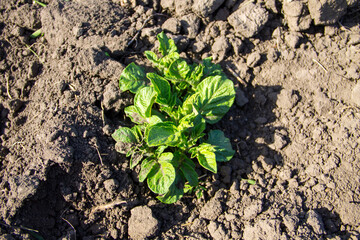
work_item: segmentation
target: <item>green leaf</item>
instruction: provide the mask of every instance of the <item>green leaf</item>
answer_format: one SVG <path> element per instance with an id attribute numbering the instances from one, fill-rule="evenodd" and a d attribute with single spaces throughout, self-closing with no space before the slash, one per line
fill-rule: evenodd
<path id="1" fill-rule="evenodd" d="M 247 181 L 249 184 L 254 185 L 256 184 L 256 180 L 250 179 L 246 179 L 242 178 L 241 180 Z"/>
<path id="2" fill-rule="evenodd" d="M 139 152 L 134 152 L 131 157 L 130 162 L 130 169 L 132 169 L 136 166 L 137 166 L 140 161 L 142 160 L 143 156 L 144 155 Z"/>
<path id="3" fill-rule="evenodd" d="M 206 122 L 204 118 L 200 115 L 198 115 L 193 119 L 194 127 L 192 129 L 191 134 L 191 138 L 195 140 L 197 140 L 199 138 L 204 136 L 203 132 L 206 128 Z"/>
<path id="4" fill-rule="evenodd" d="M 223 77 L 226 77 L 222 70 L 220 65 L 212 63 L 212 58 L 210 57 L 203 59 L 203 64 L 204 68 L 203 73 L 204 77 L 213 76 L 219 75 Z"/>
<path id="5" fill-rule="evenodd" d="M 195 93 L 193 94 L 187 98 L 186 99 L 183 103 L 180 110 L 182 115 L 188 115 L 194 113 L 197 115 L 198 113 L 197 109 L 195 108 L 198 100 L 199 98 L 199 93 Z"/>
<path id="6" fill-rule="evenodd" d="M 146 122 L 146 120 L 138 113 L 137 108 L 133 105 L 126 107 L 124 110 L 126 116 L 130 118 L 133 123 L 142 124 Z"/>
<path id="7" fill-rule="evenodd" d="M 146 132 L 146 141 L 149 146 L 158 146 L 163 145 L 176 146 L 179 137 L 178 136 L 178 131 L 176 126 L 174 123 L 167 121 L 168 122 L 163 122 L 155 124 L 156 125 L 149 126 Z"/>
<path id="8" fill-rule="evenodd" d="M 190 66 L 189 66 L 185 60 L 181 59 L 178 59 L 171 63 L 169 70 L 167 74 L 167 77 L 174 78 L 179 80 L 183 80 L 186 79 L 191 70 Z"/>
<path id="9" fill-rule="evenodd" d="M 171 162 L 174 156 L 173 153 L 169 152 L 165 152 L 161 154 L 158 159 L 159 162 L 163 161 L 167 162 Z"/>
<path id="10" fill-rule="evenodd" d="M 186 80 L 193 88 L 195 90 L 197 86 L 200 82 L 204 75 L 203 73 L 204 69 L 204 66 L 202 65 L 196 65 L 192 70 L 189 78 L 186 79 Z"/>
<path id="11" fill-rule="evenodd" d="M 43 30 L 39 29 L 37 30 L 30 35 L 30 38 L 36 38 L 42 35 L 42 31 Z"/>
<path id="12" fill-rule="evenodd" d="M 228 79 L 224 79 L 220 76 L 214 76 L 205 78 L 197 87 L 198 96 L 194 99 L 194 103 L 195 107 L 200 114 L 205 118 L 208 123 L 213 124 L 217 122 L 228 112 L 234 101 L 235 96 L 235 92 L 233 82 Z"/>
<path id="13" fill-rule="evenodd" d="M 147 182 L 150 189 L 155 193 L 160 194 L 164 194 L 168 192 L 170 187 L 174 181 L 176 176 L 174 167 L 171 163 L 164 161 L 162 161 L 153 166 L 147 177 Z"/>
<path id="14" fill-rule="evenodd" d="M 168 146 L 162 145 L 164 146 L 159 146 L 155 151 L 156 156 L 158 157 L 166 150 Z"/>
<path id="15" fill-rule="evenodd" d="M 118 129 L 112 134 L 112 138 L 117 142 L 134 143 L 138 142 L 137 141 L 136 136 L 133 131 L 129 128 L 125 127 L 122 127 Z"/>
<path id="16" fill-rule="evenodd" d="M 147 118 L 151 116 L 151 109 L 154 102 L 156 98 L 156 93 L 153 87 L 142 87 L 136 94 L 134 100 L 134 104 L 137 111 L 143 118 Z"/>
<path id="17" fill-rule="evenodd" d="M 162 203 L 169 204 L 175 203 L 177 201 L 182 198 L 182 197 L 184 193 L 183 180 L 180 174 L 176 174 L 176 176 L 175 180 L 171 186 L 170 186 L 169 190 L 166 194 L 162 196 L 158 196 L 157 199 L 159 199 Z"/>
<path id="18" fill-rule="evenodd" d="M 115 150 L 123 154 L 130 154 L 132 150 L 132 149 L 137 142 L 136 133 L 135 133 L 130 129 L 126 127 L 122 127 L 118 129 L 112 134 L 112 138 L 117 142 L 115 145 Z"/>
<path id="19" fill-rule="evenodd" d="M 196 171 L 195 170 L 195 166 L 194 166 L 186 161 L 185 161 L 180 165 L 180 169 L 191 186 L 197 186 L 198 184 L 198 175 Z"/>
<path id="20" fill-rule="evenodd" d="M 146 76 L 144 71 L 142 67 L 139 66 L 134 63 L 130 63 L 123 71 L 120 77 L 119 84 L 119 86 L 122 91 L 126 91 L 128 90 L 133 93 L 135 93 L 145 85 Z"/>
<path id="21" fill-rule="evenodd" d="M 162 32 L 158 34 L 157 37 L 159 41 L 159 50 L 163 56 L 165 56 L 170 54 L 174 52 L 177 52 L 177 48 L 174 42 L 174 40 L 168 38 L 164 32 Z"/>
<path id="22" fill-rule="evenodd" d="M 232 148 L 230 141 L 224 134 L 221 130 L 211 130 L 208 134 L 208 139 L 206 142 L 212 145 L 215 149 L 216 161 L 219 162 L 225 162 L 230 161 L 235 153 L 235 152 Z"/>
<path id="23" fill-rule="evenodd" d="M 139 180 L 139 182 L 143 182 L 145 180 L 149 173 L 152 169 L 157 163 L 154 158 L 149 157 L 145 159 L 144 159 L 141 164 L 141 169 L 138 176 Z"/>
<path id="24" fill-rule="evenodd" d="M 157 56 L 154 52 L 150 51 L 145 51 L 145 54 L 146 58 L 154 64 L 157 65 L 159 62 L 159 60 Z"/>
<path id="25" fill-rule="evenodd" d="M 217 169 L 216 156 L 214 152 L 215 150 L 212 145 L 211 145 L 207 143 L 203 143 L 201 144 L 192 151 L 194 152 L 197 157 L 200 165 L 206 169 L 212 172 L 217 173 Z"/>
<path id="26" fill-rule="evenodd" d="M 150 79 L 151 83 L 152 83 L 154 88 L 157 93 L 156 101 L 157 103 L 169 106 L 173 106 L 175 104 L 175 100 L 174 96 L 171 91 L 171 87 L 168 81 L 164 78 L 154 73 L 148 73 L 146 78 Z"/>
<path id="27" fill-rule="evenodd" d="M 142 129 L 140 125 L 136 125 L 131 128 L 131 129 L 135 136 L 137 140 L 137 142 L 141 142 L 143 138 L 142 130 L 140 129 Z"/>
<path id="28" fill-rule="evenodd" d="M 203 197 L 203 192 L 206 191 L 206 188 L 202 186 L 201 187 L 200 185 L 196 187 L 195 194 L 198 200 L 199 199 Z"/>
<path id="29" fill-rule="evenodd" d="M 162 74 L 167 77 L 172 75 L 168 73 L 170 67 L 172 63 L 180 58 L 179 54 L 176 52 L 174 52 L 167 55 L 160 59 L 159 63 L 157 67 L 162 73 Z M 168 78 L 172 80 L 173 81 L 177 79 L 173 78 L 170 78 L 172 77 Z"/>

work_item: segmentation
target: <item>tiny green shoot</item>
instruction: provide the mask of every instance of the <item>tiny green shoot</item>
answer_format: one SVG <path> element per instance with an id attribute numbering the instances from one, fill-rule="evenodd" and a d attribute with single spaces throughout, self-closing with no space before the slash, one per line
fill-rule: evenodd
<path id="1" fill-rule="evenodd" d="M 43 34 L 41 29 L 39 29 L 37 30 L 30 35 L 30 38 L 34 39 L 35 38 L 39 37 Z"/>
<path id="2" fill-rule="evenodd" d="M 200 63 L 190 64 L 180 57 L 175 43 L 162 32 L 158 36 L 160 57 L 154 52 L 146 51 L 145 55 L 157 71 L 146 73 L 144 69 L 134 63 L 129 64 L 123 71 L 120 77 L 119 86 L 121 91 L 129 91 L 134 94 L 134 105 L 129 106 L 124 109 L 125 114 L 135 125 L 131 128 L 122 126 L 111 135 L 116 142 L 115 149 L 130 158 L 130 169 L 140 166 L 138 176 L 140 183 L 146 180 L 149 189 L 160 196 L 156 197 L 163 203 L 173 203 L 180 199 L 185 193 L 194 193 L 199 199 L 203 194 L 205 188 L 199 184 L 199 180 L 197 168 L 201 167 L 217 174 L 217 162 L 226 162 L 232 159 L 235 152 L 232 148 L 230 141 L 221 130 L 206 130 L 207 124 L 217 123 L 228 112 L 234 101 L 235 93 L 233 82 L 227 78 L 219 65 L 212 63 L 211 58 L 206 58 Z"/>
<path id="3" fill-rule="evenodd" d="M 46 4 L 36 0 L 33 0 L 33 3 L 40 5 L 41 7 L 45 7 L 48 5 Z"/>
<path id="4" fill-rule="evenodd" d="M 254 185 L 256 184 L 256 181 L 252 179 L 248 179 L 242 178 L 241 180 L 247 181 L 249 184 Z"/>

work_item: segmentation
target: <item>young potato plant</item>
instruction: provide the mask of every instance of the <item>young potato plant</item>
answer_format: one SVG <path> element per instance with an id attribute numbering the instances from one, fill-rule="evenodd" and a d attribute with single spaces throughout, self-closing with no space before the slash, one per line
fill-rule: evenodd
<path id="1" fill-rule="evenodd" d="M 204 59 L 201 64 L 189 64 L 179 56 L 175 43 L 163 33 L 158 34 L 160 58 L 153 52 L 149 51 L 144 52 L 155 68 L 156 72 L 145 73 L 144 69 L 134 63 L 129 64 L 122 72 L 119 82 L 120 90 L 135 93 L 134 104 L 125 108 L 125 113 L 135 125 L 131 128 L 121 127 L 114 132 L 112 136 L 116 142 L 115 149 L 130 158 L 130 169 L 140 164 L 141 168 L 138 176 L 140 182 L 147 180 L 148 187 L 155 193 L 161 195 L 157 197 L 163 203 L 173 203 L 180 199 L 186 192 L 194 192 L 200 197 L 204 188 L 199 185 L 198 175 L 195 170 L 197 161 L 201 167 L 217 174 L 217 162 L 225 162 L 231 160 L 234 154 L 230 141 L 221 130 L 211 130 L 205 133 L 206 123 L 213 124 L 219 121 L 228 111 L 234 102 L 235 92 L 233 82 L 226 77 L 220 66 L 211 62 L 211 58 Z"/>

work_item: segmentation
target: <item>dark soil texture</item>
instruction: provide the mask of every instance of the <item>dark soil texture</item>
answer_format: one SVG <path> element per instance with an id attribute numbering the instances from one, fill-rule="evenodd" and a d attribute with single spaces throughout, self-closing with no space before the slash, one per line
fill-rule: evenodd
<path id="1" fill-rule="evenodd" d="M 360 239 L 360 2 L 356 0 L 95 0 L 43 0 L 44 6 L 30 0 L 0 1 L 0 239 L 217 239 L 273 240 L 302 239 Z M 123 108 L 133 103 L 133 95 L 128 92 L 121 92 L 118 85 L 119 77 L 125 66 L 132 62 L 147 68 L 152 66 L 144 55 L 144 51 L 157 49 L 156 35 L 162 31 L 175 40 L 182 57 L 193 63 L 211 55 L 237 87 L 235 104 L 220 122 L 209 128 L 221 129 L 230 140 L 236 153 L 231 162 L 219 163 L 218 174 L 208 173 L 201 179 L 207 190 L 201 200 L 189 194 L 173 205 L 162 204 L 144 183 L 138 181 L 138 168 L 130 171 L 128 159 L 115 151 L 115 142 L 110 136 L 119 126 L 130 126 L 130 121 L 125 116 Z M 31 34 L 40 28 L 43 35 L 31 39 Z M 247 179 L 256 180 L 251 185 Z"/>

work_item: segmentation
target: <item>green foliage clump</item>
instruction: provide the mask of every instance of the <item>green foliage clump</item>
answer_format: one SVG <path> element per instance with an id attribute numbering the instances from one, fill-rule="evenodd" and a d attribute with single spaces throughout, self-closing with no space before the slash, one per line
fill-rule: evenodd
<path id="1" fill-rule="evenodd" d="M 193 192 L 199 197 L 204 189 L 199 184 L 198 175 L 196 171 L 196 159 L 200 166 L 212 172 L 217 174 L 217 162 L 225 162 L 231 160 L 234 154 L 230 141 L 221 130 L 210 130 L 206 135 L 205 131 L 207 123 L 213 124 L 219 121 L 228 111 L 234 102 L 235 92 L 233 82 L 226 77 L 220 66 L 211 62 L 211 58 L 204 59 L 201 64 L 194 64 L 190 65 L 180 57 L 173 39 L 168 39 L 164 33 L 160 33 L 157 37 L 159 41 L 159 51 L 163 57 L 159 57 L 153 52 L 146 50 L 145 54 L 156 69 L 156 72 L 145 73 L 144 69 L 134 63 L 129 64 L 121 74 L 119 84 L 121 91 L 129 91 L 135 94 L 134 104 L 125 108 L 125 113 L 135 125 L 131 128 L 121 127 L 111 135 L 116 142 L 115 149 L 130 158 L 130 166 L 131 170 L 140 163 L 141 167 L 138 177 L 140 182 L 147 180 L 148 187 L 155 193 L 159 194 L 158 199 L 165 203 L 173 203 L 180 199 L 184 193 Z"/>

